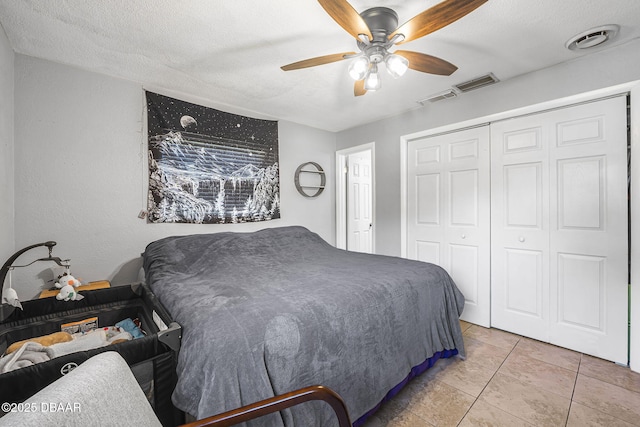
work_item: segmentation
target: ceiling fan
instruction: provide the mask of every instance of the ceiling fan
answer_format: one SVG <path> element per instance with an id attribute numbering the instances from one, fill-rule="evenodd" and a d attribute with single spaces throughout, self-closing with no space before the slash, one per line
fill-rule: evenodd
<path id="1" fill-rule="evenodd" d="M 447 76 L 458 70 L 456 66 L 442 59 L 418 52 L 403 50 L 389 51 L 390 47 L 417 39 L 440 29 L 465 16 L 489 0 L 446 0 L 424 11 L 398 27 L 398 16 L 392 9 L 384 7 L 376 7 L 368 9 L 359 14 L 346 0 L 317 0 L 330 16 L 351 35 L 356 38 L 360 52 L 345 52 L 312 58 L 282 66 L 282 70 L 287 71 L 316 66 L 339 61 L 345 59 L 354 59 L 349 66 L 349 73 L 356 81 L 354 87 L 354 96 L 360 96 L 380 88 L 379 64 L 384 62 L 389 73 L 394 77 L 402 76 L 408 68 L 427 73 Z"/>

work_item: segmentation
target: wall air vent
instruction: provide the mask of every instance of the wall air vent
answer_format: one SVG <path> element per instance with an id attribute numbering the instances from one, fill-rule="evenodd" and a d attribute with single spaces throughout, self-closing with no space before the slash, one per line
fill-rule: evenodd
<path id="1" fill-rule="evenodd" d="M 457 92 L 452 89 L 450 89 L 445 91 L 431 96 L 422 100 L 417 101 L 420 105 L 424 106 L 427 102 L 434 102 L 442 100 L 447 99 L 453 98 L 457 96 Z"/>
<path id="2" fill-rule="evenodd" d="M 491 73 L 487 74 L 487 75 L 476 78 L 466 82 L 455 85 L 453 87 L 463 93 L 499 82 L 499 80 Z"/>

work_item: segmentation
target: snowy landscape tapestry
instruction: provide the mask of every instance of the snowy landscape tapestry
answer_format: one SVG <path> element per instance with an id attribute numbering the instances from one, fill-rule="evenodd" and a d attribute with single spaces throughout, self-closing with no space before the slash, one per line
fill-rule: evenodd
<path id="1" fill-rule="evenodd" d="M 148 204 L 148 221 L 155 223 L 234 223 L 264 221 L 280 217 L 277 121 L 260 120 L 224 112 L 171 98 L 150 92 L 146 92 L 148 112 L 149 181 Z"/>

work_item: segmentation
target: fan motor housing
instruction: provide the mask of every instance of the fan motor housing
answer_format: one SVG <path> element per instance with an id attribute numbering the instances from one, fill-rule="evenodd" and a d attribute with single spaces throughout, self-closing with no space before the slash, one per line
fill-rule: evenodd
<path id="1" fill-rule="evenodd" d="M 363 19 L 369 28 L 373 37 L 372 42 L 377 42 L 384 43 L 388 41 L 388 37 L 398 26 L 398 15 L 394 10 L 384 7 L 375 7 L 363 11 L 360 15 Z"/>

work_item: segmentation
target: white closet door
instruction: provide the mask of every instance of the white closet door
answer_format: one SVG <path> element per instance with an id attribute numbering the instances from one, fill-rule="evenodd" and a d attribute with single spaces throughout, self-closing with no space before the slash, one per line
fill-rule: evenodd
<path id="1" fill-rule="evenodd" d="M 550 207 L 551 211 L 550 268 L 551 314 L 550 342 L 620 363 L 627 364 L 628 292 L 628 202 L 627 179 L 627 125 L 625 96 L 556 111 L 556 127 L 552 135 L 554 148 L 551 152 L 551 178 Z"/>
<path id="2" fill-rule="evenodd" d="M 407 208 L 407 254 L 409 258 L 433 263 L 442 266 L 450 275 L 465 296 L 465 306 L 461 319 L 487 327 L 490 323 L 490 234 L 489 130 L 487 126 L 411 141 L 408 145 L 407 178 L 408 203 Z"/>
<path id="3" fill-rule="evenodd" d="M 628 242 L 626 97 L 618 97 L 497 123 L 492 126 L 492 325 L 504 329 L 620 363 L 627 363 L 627 321 Z"/>
<path id="4" fill-rule="evenodd" d="M 532 338 L 548 342 L 549 296 L 549 202 L 549 177 L 548 144 L 550 127 L 544 126 L 539 116 L 530 116 L 496 123 L 491 126 L 492 143 L 491 176 L 491 242 L 491 302 L 492 306 L 491 325 L 506 330 L 522 334 Z"/>

